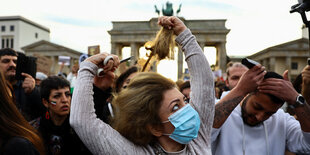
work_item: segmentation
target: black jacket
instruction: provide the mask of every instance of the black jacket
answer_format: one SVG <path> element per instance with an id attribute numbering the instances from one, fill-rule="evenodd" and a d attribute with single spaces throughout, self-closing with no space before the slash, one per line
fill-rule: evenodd
<path id="1" fill-rule="evenodd" d="M 109 110 L 108 105 L 107 99 L 111 96 L 111 92 L 112 90 L 110 87 L 108 90 L 104 91 L 100 89 L 94 85 L 93 84 L 93 89 L 94 93 L 93 98 L 94 96 L 94 104 L 95 112 L 97 116 L 97 118 L 101 119 L 104 122 L 108 124 L 109 124 L 109 120 L 110 116 L 111 115 Z"/>
<path id="2" fill-rule="evenodd" d="M 31 142 L 24 138 L 20 137 L 13 137 L 6 141 L 5 141 L 2 147 L 0 147 L 0 155 L 39 155 L 39 153 Z"/>
<path id="3" fill-rule="evenodd" d="M 37 121 L 39 121 L 35 123 L 38 124 L 38 129 L 42 137 L 47 151 L 47 155 L 63 155 L 76 154 L 80 154 L 87 155 L 92 153 L 90 152 L 79 138 L 75 132 L 71 127 L 69 123 L 69 117 L 67 118 L 61 126 L 55 126 L 51 120 L 44 117 L 40 117 Z"/>
<path id="4" fill-rule="evenodd" d="M 28 121 L 30 121 L 38 117 L 43 116 L 41 115 L 45 112 L 45 108 L 43 105 L 41 101 L 41 98 L 39 88 L 38 86 L 35 86 L 34 90 L 29 94 L 27 94 L 25 93 L 23 88 L 22 87 L 22 82 L 24 81 L 18 81 L 14 86 L 13 84 L 14 93 L 16 100 L 16 105 L 19 110 L 26 119 Z"/>

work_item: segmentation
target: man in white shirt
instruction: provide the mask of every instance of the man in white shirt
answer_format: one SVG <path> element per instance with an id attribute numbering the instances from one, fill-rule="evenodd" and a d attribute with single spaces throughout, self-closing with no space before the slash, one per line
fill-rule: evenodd
<path id="1" fill-rule="evenodd" d="M 258 65 L 245 72 L 234 89 L 216 104 L 214 122 L 212 132 L 212 151 L 214 155 L 224 155 L 228 154 L 235 155 L 260 155 L 264 154 L 269 155 L 283 155 L 286 148 L 292 152 L 310 154 L 310 107 L 306 102 L 302 96 L 295 91 L 291 83 L 287 79 L 287 71 L 284 75 L 285 79 L 279 79 L 282 77 L 274 73 L 266 73 L 263 66 Z M 280 108 L 285 100 L 289 105 L 294 107 L 296 113 L 299 119 L 298 121 L 289 115 L 283 112 Z"/>

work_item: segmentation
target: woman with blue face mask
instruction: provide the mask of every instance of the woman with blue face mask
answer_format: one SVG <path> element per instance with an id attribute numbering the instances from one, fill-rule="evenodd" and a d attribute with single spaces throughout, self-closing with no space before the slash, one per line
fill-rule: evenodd
<path id="1" fill-rule="evenodd" d="M 188 65 L 191 77 L 191 91 L 189 104 L 186 97 L 178 90 L 174 82 L 156 73 L 138 73 L 130 82 L 128 86 L 119 93 L 115 95 L 112 103 L 114 107 L 114 117 L 112 121 L 111 126 L 96 118 L 92 96 L 92 81 L 97 72 L 98 68 L 103 68 L 106 76 L 113 78 L 115 69 L 119 66 L 119 61 L 117 56 L 105 53 L 98 54 L 87 59 L 81 64 L 76 87 L 73 95 L 70 119 L 70 123 L 86 146 L 90 149 L 93 154 L 168 154 L 172 153 L 177 154 L 196 154 L 211 155 L 211 129 L 213 121 L 214 107 L 214 86 L 213 75 L 208 63 L 202 51 L 195 38 L 180 19 L 176 17 L 160 17 L 158 24 L 166 28 L 172 29 L 176 36 L 176 41 L 182 48 L 185 55 L 185 59 Z"/>

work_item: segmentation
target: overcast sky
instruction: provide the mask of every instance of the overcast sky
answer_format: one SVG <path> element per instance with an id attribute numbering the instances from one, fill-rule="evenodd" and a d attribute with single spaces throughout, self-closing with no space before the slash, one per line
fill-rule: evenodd
<path id="1" fill-rule="evenodd" d="M 87 46 L 100 44 L 102 51 L 110 51 L 110 37 L 107 31 L 112 29 L 112 25 L 111 21 L 136 21 L 147 20 L 158 16 L 153 9 L 155 4 L 160 10 L 167 0 L 89 0 L 85 1 L 69 0 L 55 0 L 51 1 L 33 0 L 2 0 L 0 7 L 0 16 L 20 15 L 49 28 L 51 32 L 50 37 L 52 42 L 83 52 L 87 52 Z M 299 13 L 290 14 L 289 11 L 291 6 L 297 3 L 297 0 L 233 0 L 170 0 L 174 5 L 174 10 L 177 10 L 178 6 L 182 3 L 182 7 L 180 15 L 186 19 L 227 19 L 226 27 L 231 30 L 227 37 L 227 44 L 226 46 L 228 55 L 249 55 L 269 47 L 296 39 L 301 38 L 301 30 L 302 22 Z"/>

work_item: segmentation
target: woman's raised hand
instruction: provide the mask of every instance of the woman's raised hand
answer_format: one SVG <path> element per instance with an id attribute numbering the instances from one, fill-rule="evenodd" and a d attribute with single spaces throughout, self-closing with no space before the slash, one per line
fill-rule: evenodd
<path id="1" fill-rule="evenodd" d="M 178 18 L 174 16 L 166 17 L 168 16 L 161 16 L 163 17 L 159 17 L 158 22 L 158 24 L 164 27 L 165 28 L 169 29 L 173 29 L 175 35 L 179 35 L 181 33 L 185 30 L 187 29 L 187 28 L 183 22 Z"/>
<path id="2" fill-rule="evenodd" d="M 96 65 L 100 68 L 103 68 L 105 73 L 109 72 L 110 71 L 114 72 L 118 67 L 120 63 L 118 56 L 116 55 L 105 53 L 99 53 L 101 54 L 97 54 L 86 59 L 85 61 L 88 61 Z"/>

